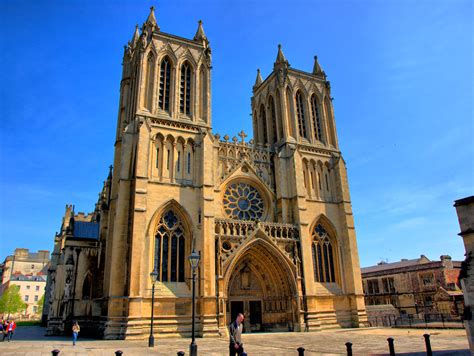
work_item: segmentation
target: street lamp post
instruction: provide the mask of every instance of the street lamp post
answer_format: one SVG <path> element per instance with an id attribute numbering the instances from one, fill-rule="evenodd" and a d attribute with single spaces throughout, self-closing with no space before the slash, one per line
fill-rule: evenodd
<path id="1" fill-rule="evenodd" d="M 157 280 L 158 274 L 155 268 L 150 274 L 150 275 L 152 282 L 152 297 L 151 316 L 150 331 L 149 342 L 148 346 L 150 347 L 154 347 L 154 337 L 153 333 L 154 315 L 154 300 L 155 284 Z"/>
<path id="2" fill-rule="evenodd" d="M 190 345 L 190 356 L 197 356 L 197 345 L 195 342 L 195 292 L 196 270 L 200 259 L 200 255 L 193 250 L 193 251 L 188 258 L 192 269 L 192 341 Z"/>

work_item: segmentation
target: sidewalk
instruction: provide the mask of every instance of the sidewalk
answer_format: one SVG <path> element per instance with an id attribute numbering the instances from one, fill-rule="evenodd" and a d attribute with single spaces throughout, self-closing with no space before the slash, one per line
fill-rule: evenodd
<path id="1" fill-rule="evenodd" d="M 379 355 L 388 354 L 388 345 L 386 339 L 392 336 L 395 340 L 395 348 L 397 355 L 425 355 L 424 333 L 431 333 L 431 344 L 435 355 L 470 355 L 465 330 L 433 330 L 374 328 L 362 329 L 340 329 L 328 331 L 305 333 L 270 333 L 246 334 L 242 336 L 246 352 L 250 355 L 298 355 L 296 349 L 303 346 L 306 350 L 305 356 L 328 355 L 346 355 L 345 342 L 353 342 L 353 355 Z M 5 356 L 29 356 L 50 355 L 53 348 L 61 351 L 60 356 L 68 355 L 83 356 L 114 356 L 116 350 L 123 350 L 123 356 L 140 355 L 176 355 L 178 351 L 183 351 L 188 355 L 190 339 L 176 338 L 155 338 L 155 348 L 151 349 L 147 347 L 148 341 L 104 340 L 79 339 L 78 343 L 74 348 L 70 339 L 63 337 L 44 337 L 45 328 L 35 327 L 18 327 L 12 342 L 0 342 L 0 355 Z M 199 355 L 228 355 L 228 343 L 226 339 L 212 338 L 197 338 Z"/>

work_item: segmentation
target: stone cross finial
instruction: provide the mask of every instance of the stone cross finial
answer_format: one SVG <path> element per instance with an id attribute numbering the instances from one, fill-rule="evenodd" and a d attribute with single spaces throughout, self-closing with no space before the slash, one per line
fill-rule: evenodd
<path id="1" fill-rule="evenodd" d="M 241 138 L 241 142 L 244 143 L 245 143 L 245 139 L 248 135 L 242 130 L 239 134 L 238 132 L 238 136 L 242 137 Z"/>

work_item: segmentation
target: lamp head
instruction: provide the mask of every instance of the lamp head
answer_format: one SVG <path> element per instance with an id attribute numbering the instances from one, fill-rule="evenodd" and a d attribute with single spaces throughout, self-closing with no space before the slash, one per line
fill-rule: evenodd
<path id="1" fill-rule="evenodd" d="M 199 263 L 200 259 L 200 255 L 193 250 L 193 252 L 189 256 L 188 258 L 192 269 L 195 270 L 197 267 Z"/>
<path id="2" fill-rule="evenodd" d="M 157 281 L 158 275 L 158 273 L 155 268 L 150 274 L 150 277 L 152 281 L 152 283 L 154 283 Z"/>

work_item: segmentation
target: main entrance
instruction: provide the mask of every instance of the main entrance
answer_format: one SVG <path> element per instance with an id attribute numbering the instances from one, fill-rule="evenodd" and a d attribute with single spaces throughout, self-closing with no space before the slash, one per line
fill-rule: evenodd
<path id="1" fill-rule="evenodd" d="M 265 243 L 256 243 L 238 258 L 238 262 L 234 266 L 229 279 L 227 297 L 227 321 L 235 320 L 236 316 L 241 312 L 244 316 L 244 332 L 279 331 L 293 331 L 297 317 L 297 295 L 292 272 L 286 265 L 286 261 L 282 260 L 283 256 L 278 256 L 279 251 L 271 251 Z"/>

